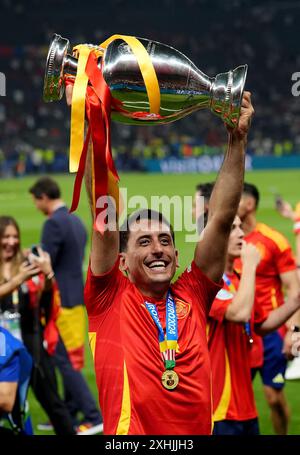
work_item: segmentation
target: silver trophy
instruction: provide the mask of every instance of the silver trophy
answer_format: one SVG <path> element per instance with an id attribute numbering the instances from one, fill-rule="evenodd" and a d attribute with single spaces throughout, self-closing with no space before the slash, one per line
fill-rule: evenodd
<path id="1" fill-rule="evenodd" d="M 147 92 L 137 60 L 130 48 L 122 39 L 117 39 L 108 45 L 99 61 L 98 65 L 102 64 L 103 77 L 110 89 L 112 96 L 121 107 L 121 111 L 112 110 L 112 119 L 127 124 L 161 124 L 173 122 L 199 109 L 209 109 L 227 124 L 233 127 L 238 123 L 242 98 L 248 65 L 242 65 L 225 73 L 221 73 L 211 78 L 198 69 L 184 54 L 169 46 L 145 39 L 139 39 L 149 54 L 156 73 L 160 89 L 161 101 L 159 116 L 149 114 L 149 104 Z M 61 99 L 64 93 L 64 77 L 75 78 L 77 69 L 77 59 L 68 53 L 70 49 L 70 44 L 68 40 L 55 34 L 52 39 L 48 53 L 44 83 L 44 101 L 49 102 Z M 102 49 L 93 45 L 88 45 L 96 49 Z"/>

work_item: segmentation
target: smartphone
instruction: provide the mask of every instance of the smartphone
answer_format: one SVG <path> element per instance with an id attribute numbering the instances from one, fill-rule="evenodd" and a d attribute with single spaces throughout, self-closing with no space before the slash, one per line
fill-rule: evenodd
<path id="1" fill-rule="evenodd" d="M 281 196 L 280 195 L 276 195 L 275 200 L 275 205 L 277 210 L 280 210 L 282 208 L 283 204 L 283 200 Z"/>
<path id="2" fill-rule="evenodd" d="M 33 245 L 31 248 L 31 253 L 35 255 L 35 256 L 39 256 L 39 254 L 38 250 L 37 245 Z"/>

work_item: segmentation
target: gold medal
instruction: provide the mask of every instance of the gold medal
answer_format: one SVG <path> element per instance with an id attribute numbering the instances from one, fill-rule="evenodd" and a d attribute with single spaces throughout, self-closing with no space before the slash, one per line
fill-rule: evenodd
<path id="1" fill-rule="evenodd" d="M 165 370 L 162 376 L 162 383 L 165 388 L 169 390 L 172 390 L 176 388 L 179 382 L 179 378 L 177 374 L 174 370 Z"/>

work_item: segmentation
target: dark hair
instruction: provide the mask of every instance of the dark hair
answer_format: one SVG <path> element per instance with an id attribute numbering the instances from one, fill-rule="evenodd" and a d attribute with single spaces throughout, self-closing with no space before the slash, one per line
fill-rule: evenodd
<path id="1" fill-rule="evenodd" d="M 208 219 L 208 206 L 215 182 L 207 182 L 205 183 L 201 183 L 196 186 L 196 191 L 200 192 L 202 197 L 204 197 L 204 201 L 206 205 L 204 209 L 204 213 L 198 218 L 197 223 L 197 229 L 199 234 L 201 233 L 202 229 L 206 226 Z"/>
<path id="2" fill-rule="evenodd" d="M 211 196 L 214 186 L 215 182 L 207 182 L 205 183 L 201 183 L 196 186 L 196 191 L 201 192 L 201 196 L 203 196 L 204 197 L 206 202 L 208 202 Z"/>
<path id="3" fill-rule="evenodd" d="M 243 193 L 249 195 L 255 199 L 256 204 L 256 208 L 258 207 L 260 196 L 259 192 L 256 186 L 252 184 L 248 183 L 245 182 L 244 185 L 243 189 Z"/>
<path id="4" fill-rule="evenodd" d="M 170 229 L 170 232 L 175 246 L 175 236 L 173 228 L 171 224 L 167 220 L 162 213 L 149 209 L 141 209 L 129 215 L 123 224 L 120 228 L 119 236 L 120 242 L 120 252 L 126 251 L 129 237 L 130 233 L 130 226 L 135 222 L 144 219 L 152 220 L 156 220 L 167 225 Z"/>
<path id="5" fill-rule="evenodd" d="M 48 177 L 43 177 L 39 179 L 35 182 L 35 183 L 29 190 L 30 193 L 37 199 L 41 199 L 44 193 L 49 199 L 56 199 L 60 198 L 61 194 L 60 189 L 57 183 L 52 179 Z"/>

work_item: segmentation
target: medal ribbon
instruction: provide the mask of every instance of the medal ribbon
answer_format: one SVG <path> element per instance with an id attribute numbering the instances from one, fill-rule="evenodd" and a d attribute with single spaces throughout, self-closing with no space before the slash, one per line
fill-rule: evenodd
<path id="1" fill-rule="evenodd" d="M 155 304 L 150 302 L 144 301 L 145 305 L 151 316 L 158 330 L 158 336 L 161 355 L 166 369 L 171 369 L 175 368 L 176 362 L 175 358 L 177 346 L 178 336 L 178 325 L 176 309 L 176 305 L 174 300 L 169 290 L 168 292 L 166 302 L 166 336 L 160 321 L 158 312 Z"/>
<path id="2" fill-rule="evenodd" d="M 223 279 L 228 288 L 232 294 L 236 294 L 237 290 L 233 283 L 232 282 L 226 274 L 224 272 L 223 277 Z M 250 321 L 248 321 L 244 323 L 244 329 L 246 334 L 248 338 L 250 343 L 253 343 L 253 339 L 252 338 Z"/>

